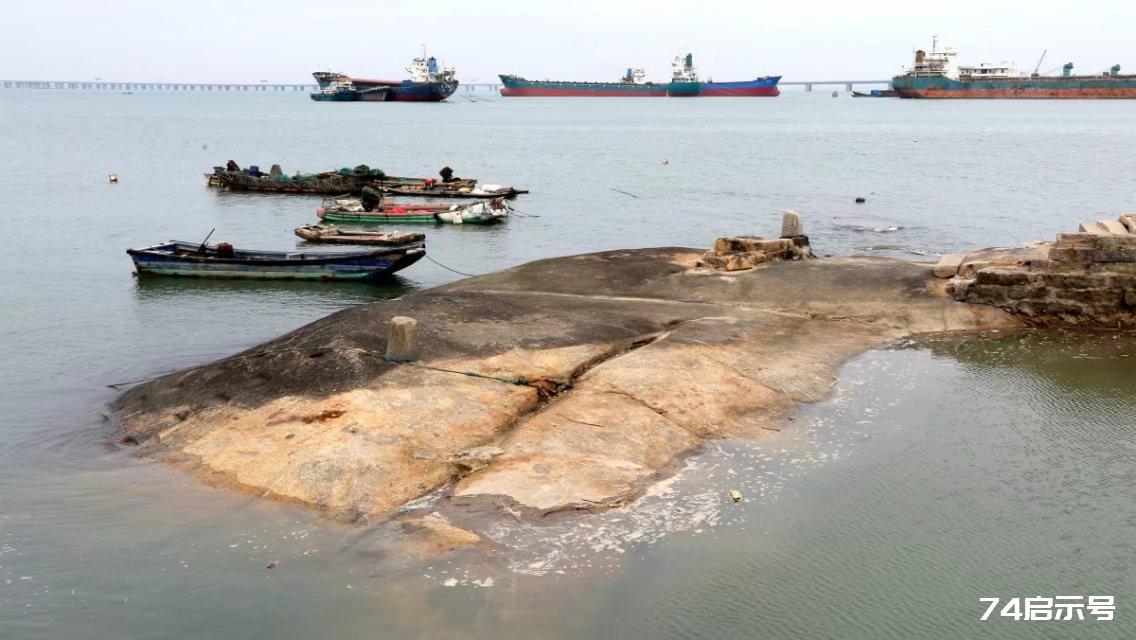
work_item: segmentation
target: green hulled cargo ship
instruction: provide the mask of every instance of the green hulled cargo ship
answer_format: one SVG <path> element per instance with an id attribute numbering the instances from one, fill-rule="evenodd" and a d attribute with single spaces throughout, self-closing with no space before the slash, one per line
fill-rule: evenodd
<path id="1" fill-rule="evenodd" d="M 906 72 L 893 78 L 892 84 L 897 96 L 905 98 L 973 99 L 1136 99 L 1136 75 L 1121 75 L 1119 64 L 1098 75 L 1072 75 L 1073 63 L 1064 64 L 1061 76 L 1039 74 L 1041 60 L 1032 74 L 1021 73 L 1010 63 L 963 66 L 957 65 L 957 53 L 952 49 L 938 49 L 936 40 L 930 52 L 916 51 L 914 65 Z"/>

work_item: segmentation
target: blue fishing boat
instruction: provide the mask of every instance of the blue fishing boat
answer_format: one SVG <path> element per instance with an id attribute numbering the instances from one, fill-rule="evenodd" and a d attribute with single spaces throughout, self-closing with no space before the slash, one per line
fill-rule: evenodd
<path id="1" fill-rule="evenodd" d="M 365 251 L 341 252 L 282 252 L 247 250 L 236 250 L 225 242 L 214 245 L 181 241 L 170 242 L 140 249 L 130 249 L 126 252 L 131 256 L 139 276 L 153 275 L 216 278 L 312 280 L 345 280 L 358 281 L 378 279 L 407 267 L 425 256 L 424 242 L 415 242 L 401 246 Z"/>

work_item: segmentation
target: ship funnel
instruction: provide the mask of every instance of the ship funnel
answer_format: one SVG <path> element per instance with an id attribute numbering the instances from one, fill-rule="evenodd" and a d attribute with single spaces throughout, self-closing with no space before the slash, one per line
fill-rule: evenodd
<path id="1" fill-rule="evenodd" d="M 1063 76 L 1070 76 L 1074 66 L 1074 65 L 1071 61 L 1063 66 Z"/>
<path id="2" fill-rule="evenodd" d="M 688 53 L 685 57 L 685 67 L 690 70 L 693 66 L 693 58 L 692 53 Z"/>
<path id="3" fill-rule="evenodd" d="M 922 50 L 916 50 L 915 55 L 915 64 L 922 64 L 925 59 L 925 52 Z"/>

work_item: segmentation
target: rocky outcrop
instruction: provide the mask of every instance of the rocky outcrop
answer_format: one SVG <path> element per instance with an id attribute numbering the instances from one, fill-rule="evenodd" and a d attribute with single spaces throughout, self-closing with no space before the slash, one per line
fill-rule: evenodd
<path id="1" fill-rule="evenodd" d="M 347 520 L 386 518 L 408 502 L 449 486 L 439 503 L 448 524 L 428 523 L 431 531 L 462 525 L 462 512 L 490 504 L 518 514 L 615 506 L 631 500 L 706 439 L 728 436 L 759 437 L 795 404 L 825 398 L 842 361 L 875 344 L 918 333 L 1017 326 L 1005 311 L 954 301 L 927 265 L 891 260 L 850 259 L 767 262 L 763 268 L 727 273 L 692 267 L 702 253 L 688 248 L 608 252 L 546 260 L 336 314 L 235 356 L 138 385 L 113 405 L 126 442 L 135 442 L 144 454 L 179 464 L 211 482 L 309 506 Z M 415 362 L 399 363 L 385 357 L 392 319 L 399 316 L 416 319 Z M 795 239 L 775 239 L 768 245 L 791 252 Z"/>

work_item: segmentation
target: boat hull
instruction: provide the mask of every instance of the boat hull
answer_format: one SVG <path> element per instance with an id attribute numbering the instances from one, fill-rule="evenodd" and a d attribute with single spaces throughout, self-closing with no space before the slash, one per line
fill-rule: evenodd
<path id="1" fill-rule="evenodd" d="M 295 228 L 294 233 L 301 238 L 309 242 L 320 243 L 360 245 L 401 246 L 424 242 L 425 237 L 422 233 L 372 232 L 345 232 L 334 226 L 317 225 Z"/>
<path id="2" fill-rule="evenodd" d="M 667 97 L 696 97 L 700 95 L 702 88 L 702 83 L 698 82 L 672 82 L 667 85 Z"/>
<path id="3" fill-rule="evenodd" d="M 748 81 L 730 82 L 690 82 L 650 83 L 606 83 L 543 81 L 531 81 L 515 76 L 501 75 L 502 86 L 500 94 L 507 97 L 694 97 L 698 96 L 715 97 L 741 96 L 758 97 L 774 97 L 781 94 L 777 86 L 781 76 L 772 76 Z"/>
<path id="4" fill-rule="evenodd" d="M 920 77 L 898 76 L 893 79 L 893 87 L 898 97 L 929 99 L 1136 99 L 1136 76 L 1049 76 L 975 81 L 961 81 L 940 77 Z"/>
<path id="5" fill-rule="evenodd" d="M 320 194 L 324 195 L 357 194 L 367 185 L 380 189 L 410 189 L 417 195 L 448 197 L 447 193 L 463 189 L 474 190 L 478 181 L 467 179 L 437 185 L 428 191 L 424 186 L 426 179 L 420 178 L 369 175 L 339 174 L 335 172 L 322 173 L 317 176 L 299 179 L 286 177 L 254 176 L 242 171 L 232 171 L 216 168 L 212 174 L 208 174 L 208 184 L 236 191 L 248 191 L 274 193 Z"/>
<path id="6" fill-rule="evenodd" d="M 329 93 L 319 92 L 310 94 L 310 98 L 314 101 L 341 102 L 351 102 L 360 100 L 360 95 L 358 91 L 347 90 L 328 92 Z"/>
<path id="7" fill-rule="evenodd" d="M 317 101 L 344 102 L 441 102 L 453 95 L 459 86 L 458 82 L 449 83 L 437 82 L 414 82 L 406 80 L 399 83 L 383 83 L 379 81 L 371 81 L 371 84 L 357 84 L 355 89 L 349 89 L 331 92 L 318 92 L 310 94 L 311 99 Z"/>
<path id="8" fill-rule="evenodd" d="M 665 97 L 667 92 L 667 84 L 646 83 L 640 84 L 626 83 L 538 81 L 531 81 L 515 76 L 501 75 L 502 87 L 499 94 L 506 97 Z"/>
<path id="9" fill-rule="evenodd" d="M 459 223 L 455 220 L 444 220 L 444 213 L 431 211 L 410 211 L 403 213 L 369 212 L 343 212 L 327 211 L 320 209 L 317 214 L 324 222 L 330 222 L 352 224 L 426 224 L 430 225 L 443 224 L 492 224 L 502 221 L 505 217 L 487 216 L 464 216 Z"/>
<path id="10" fill-rule="evenodd" d="M 749 81 L 729 82 L 706 82 L 702 83 L 700 96 L 708 97 L 775 97 L 781 95 L 778 86 L 781 76 L 772 76 Z"/>
<path id="11" fill-rule="evenodd" d="M 298 259 L 290 256 L 301 255 L 276 252 L 240 252 L 236 258 L 219 258 L 215 256 L 216 247 L 209 247 L 207 255 L 193 255 L 196 245 L 184 242 L 173 242 L 139 250 L 128 250 L 139 276 L 162 276 L 233 279 L 312 280 L 357 281 L 378 280 L 409 266 L 425 255 L 424 246 L 420 244 L 392 249 L 336 254 L 304 254 L 312 259 Z M 185 251 L 191 255 L 178 255 L 174 248 Z"/>
<path id="12" fill-rule="evenodd" d="M 499 200 L 481 202 L 466 206 L 449 208 L 444 210 L 430 209 L 419 209 L 375 211 L 348 210 L 324 207 L 317 209 L 317 216 L 325 222 L 391 224 L 471 224 L 478 225 L 491 224 L 506 220 L 509 209 Z"/>

